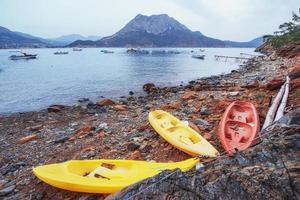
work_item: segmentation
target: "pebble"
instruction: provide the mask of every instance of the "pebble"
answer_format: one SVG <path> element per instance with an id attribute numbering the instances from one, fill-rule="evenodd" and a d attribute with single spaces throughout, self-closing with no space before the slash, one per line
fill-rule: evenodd
<path id="1" fill-rule="evenodd" d="M 9 194 L 14 191 L 15 187 L 15 185 L 13 185 L 8 187 L 7 187 L 1 190 L 0 191 L 0 196 L 7 196 L 5 195 Z"/>
<path id="2" fill-rule="evenodd" d="M 137 149 L 141 146 L 139 144 L 132 142 L 130 142 L 127 146 L 127 150 L 132 151 L 138 150 Z"/>
<path id="3" fill-rule="evenodd" d="M 89 98 L 81 98 L 77 101 L 79 102 L 80 102 L 80 103 L 89 101 Z"/>
<path id="4" fill-rule="evenodd" d="M 1 180 L 0 181 L 0 189 L 4 188 L 3 187 L 3 185 L 4 187 L 7 182 L 7 180 L 3 179 Z"/>
<path id="5" fill-rule="evenodd" d="M 235 92 L 230 92 L 229 91 L 228 96 L 234 97 L 239 95 L 239 92 L 237 91 L 233 91 Z"/>
<path id="6" fill-rule="evenodd" d="M 210 114 L 209 110 L 206 106 L 202 106 L 200 112 L 201 115 L 209 115 Z"/>
<path id="7" fill-rule="evenodd" d="M 211 128 L 212 126 L 209 122 L 203 119 L 196 119 L 195 122 L 195 124 L 198 124 L 196 125 L 201 126 L 205 128 Z"/>
<path id="8" fill-rule="evenodd" d="M 69 139 L 69 137 L 67 136 L 61 135 L 63 136 L 60 136 L 52 142 L 54 142 L 54 144 L 63 143 Z"/>
<path id="9" fill-rule="evenodd" d="M 106 123 L 103 123 L 99 124 L 98 128 L 100 129 L 107 130 L 108 130 L 108 124 Z"/>

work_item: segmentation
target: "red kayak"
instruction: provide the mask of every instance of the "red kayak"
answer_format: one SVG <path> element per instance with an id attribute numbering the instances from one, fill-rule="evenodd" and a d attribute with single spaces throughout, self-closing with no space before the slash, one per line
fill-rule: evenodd
<path id="1" fill-rule="evenodd" d="M 259 131 L 260 127 L 258 114 L 256 109 L 253 104 L 249 102 L 239 101 L 235 101 L 228 106 L 223 116 L 219 126 L 218 134 L 221 143 L 224 149 L 231 155 L 237 151 L 241 151 L 246 149 L 252 144 L 253 144 L 256 137 Z"/>

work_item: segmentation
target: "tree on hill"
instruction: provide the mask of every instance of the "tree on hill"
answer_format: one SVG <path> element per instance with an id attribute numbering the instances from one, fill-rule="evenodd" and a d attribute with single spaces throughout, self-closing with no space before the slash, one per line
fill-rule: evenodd
<path id="1" fill-rule="evenodd" d="M 299 14 L 298 14 L 294 12 L 292 14 L 292 21 L 290 22 L 286 22 L 282 24 L 279 26 L 279 30 L 274 32 L 274 35 L 265 35 L 264 37 L 264 41 L 270 44 L 275 47 L 280 47 L 286 44 L 291 43 L 299 42 L 300 40 L 300 7 L 298 11 Z"/>

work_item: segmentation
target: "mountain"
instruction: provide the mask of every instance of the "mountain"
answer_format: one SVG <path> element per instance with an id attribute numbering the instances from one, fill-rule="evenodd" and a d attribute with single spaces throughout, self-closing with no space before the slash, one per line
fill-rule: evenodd
<path id="1" fill-rule="evenodd" d="M 250 48 L 256 48 L 261 45 L 263 44 L 263 37 L 260 37 L 256 38 L 250 41 L 246 42 L 241 42 L 227 41 L 229 40 L 224 41 L 227 48 L 228 47 L 238 47 L 247 48 L 245 47 Z"/>
<path id="2" fill-rule="evenodd" d="M 198 31 L 194 32 L 189 29 L 185 26 L 173 18 L 165 14 L 147 16 L 139 14 L 133 19 L 123 28 L 112 36 L 105 37 L 93 43 L 89 42 L 77 41 L 68 46 L 84 46 L 87 44 L 92 46 L 123 47 L 201 47 L 225 47 L 224 42 L 220 40 L 208 37 L 204 35 Z"/>
<path id="3" fill-rule="evenodd" d="M 67 45 L 75 41 L 80 40 L 88 40 L 95 41 L 100 39 L 102 37 L 97 36 L 93 36 L 93 35 L 85 37 L 79 34 L 69 34 L 71 35 L 66 35 L 56 38 L 51 38 L 47 40 L 52 41 L 58 43 L 62 45 Z"/>
<path id="4" fill-rule="evenodd" d="M 24 48 L 22 47 L 33 48 L 46 47 L 48 46 L 47 42 L 40 40 L 35 37 L 30 35 L 17 32 L 14 32 L 4 27 L 1 27 L 0 25 L 0 48 Z"/>
<path id="5" fill-rule="evenodd" d="M 120 30 L 116 33 L 110 36 L 101 39 L 94 42 L 90 41 L 86 41 L 80 40 L 74 42 L 67 46 L 72 47 L 78 46 L 83 47 L 113 47 L 250 47 L 255 46 L 257 41 L 241 42 L 228 41 L 224 41 L 205 36 L 201 32 L 197 31 L 192 31 L 182 24 L 173 18 L 165 14 L 147 16 L 139 14 Z"/>

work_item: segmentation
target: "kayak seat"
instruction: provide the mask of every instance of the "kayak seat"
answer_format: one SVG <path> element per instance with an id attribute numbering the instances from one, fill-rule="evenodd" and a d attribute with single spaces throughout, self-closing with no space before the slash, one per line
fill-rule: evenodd
<path id="1" fill-rule="evenodd" d="M 170 134 L 170 138 L 171 137 L 178 141 L 187 145 L 193 145 L 200 142 L 200 139 L 192 134 L 190 134 L 186 131 L 187 127 L 180 125 L 179 125 L 167 129 L 167 130 Z"/>
<path id="2" fill-rule="evenodd" d="M 176 126 L 178 123 L 177 121 L 173 120 L 169 121 L 171 120 L 166 116 L 162 115 L 160 115 L 160 120 L 159 118 L 158 122 L 161 128 L 166 129 Z"/>
<path id="3" fill-rule="evenodd" d="M 100 166 L 98 167 L 97 167 L 91 172 L 87 175 L 87 177 L 100 178 L 108 179 L 109 180 L 113 178 L 124 178 L 126 175 L 127 174 L 123 172 L 125 172 L 128 170 L 121 170 L 117 168 L 110 169 L 106 167 Z"/>
<path id="4" fill-rule="evenodd" d="M 251 137 L 253 131 L 253 127 L 250 125 L 246 123 L 240 122 L 238 121 L 228 120 L 225 125 L 225 136 L 229 143 L 234 147 L 238 147 L 242 145 L 243 144 L 247 144 L 252 141 L 249 140 Z"/>
<path id="5" fill-rule="evenodd" d="M 238 105 L 234 105 L 231 110 L 229 114 L 229 118 L 232 120 L 238 121 L 246 123 L 253 123 L 253 119 L 251 107 L 242 107 Z"/>

